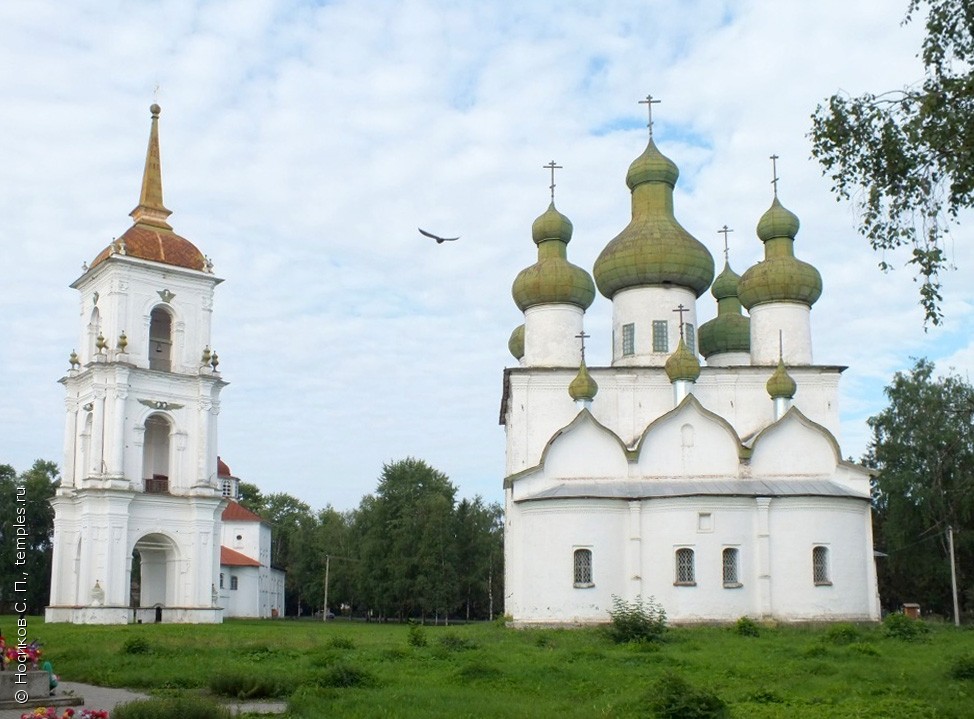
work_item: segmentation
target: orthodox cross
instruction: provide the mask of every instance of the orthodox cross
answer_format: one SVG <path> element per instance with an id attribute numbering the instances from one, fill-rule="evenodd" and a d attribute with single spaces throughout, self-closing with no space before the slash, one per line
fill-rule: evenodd
<path id="1" fill-rule="evenodd" d="M 582 362 L 584 362 L 585 356 L 585 340 L 591 336 L 587 334 L 583 330 L 578 334 L 574 336 L 580 340 L 581 344 L 581 356 Z"/>
<path id="2" fill-rule="evenodd" d="M 718 229 L 718 234 L 724 234 L 724 245 L 725 263 L 729 261 L 729 253 L 728 238 L 728 234 L 734 231 L 725 224 L 719 231 Z"/>
<path id="3" fill-rule="evenodd" d="M 652 104 L 661 104 L 660 99 L 654 99 L 652 95 L 647 95 L 645 100 L 638 101 L 638 104 L 647 104 L 648 112 L 648 120 L 649 136 L 651 140 L 653 136 Z"/>
<path id="4" fill-rule="evenodd" d="M 551 182 L 550 187 L 551 197 L 552 203 L 554 199 L 555 179 L 555 169 L 563 169 L 563 167 L 556 164 L 554 159 L 547 164 L 542 167 L 546 169 L 550 169 L 551 175 Z"/>
<path id="5" fill-rule="evenodd" d="M 774 197 L 777 198 L 777 183 L 779 180 L 776 169 L 776 160 L 780 158 L 775 153 L 769 157 L 772 161 L 773 167 L 773 179 L 771 183 L 773 186 Z"/>
<path id="6" fill-rule="evenodd" d="M 678 312 L 680 315 L 679 325 L 680 333 L 680 337 L 682 341 L 684 338 L 684 329 L 683 314 L 690 311 L 689 309 L 685 308 L 681 302 L 676 309 L 672 310 L 674 312 Z"/>

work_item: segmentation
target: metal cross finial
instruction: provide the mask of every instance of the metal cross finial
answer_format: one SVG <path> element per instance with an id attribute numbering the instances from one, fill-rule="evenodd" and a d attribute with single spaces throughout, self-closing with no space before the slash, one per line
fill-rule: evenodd
<path id="1" fill-rule="evenodd" d="M 729 261 L 729 255 L 728 234 L 734 231 L 730 229 L 726 224 L 717 232 L 724 235 L 724 245 L 725 263 Z"/>
<path id="2" fill-rule="evenodd" d="M 679 324 L 680 333 L 680 337 L 682 341 L 684 338 L 684 329 L 683 314 L 691 311 L 681 303 L 677 308 L 672 310 L 674 312 L 678 312 L 680 316 Z"/>
<path id="3" fill-rule="evenodd" d="M 772 182 L 774 195 L 775 199 L 777 196 L 777 184 L 779 180 L 777 175 L 776 164 L 776 160 L 780 158 L 775 153 L 769 157 L 772 161 L 773 167 L 773 178 Z"/>
<path id="4" fill-rule="evenodd" d="M 550 187 L 551 197 L 552 203 L 554 199 L 555 179 L 555 169 L 563 169 L 563 167 L 556 164 L 554 159 L 547 164 L 542 167 L 550 170 L 551 174 L 551 182 Z"/>
<path id="5" fill-rule="evenodd" d="M 582 362 L 584 362 L 585 356 L 585 340 L 591 336 L 587 334 L 583 330 L 578 334 L 574 336 L 580 340 L 581 344 L 581 356 Z"/>
<path id="6" fill-rule="evenodd" d="M 647 126 L 649 130 L 649 136 L 651 140 L 653 136 L 652 104 L 661 104 L 660 99 L 654 99 L 652 95 L 647 95 L 645 100 L 638 101 L 638 104 L 647 104 L 648 112 L 648 122 Z"/>

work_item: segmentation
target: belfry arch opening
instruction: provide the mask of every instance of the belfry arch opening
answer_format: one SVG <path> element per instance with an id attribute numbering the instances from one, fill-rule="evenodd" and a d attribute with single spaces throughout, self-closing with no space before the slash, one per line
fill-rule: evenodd
<path id="1" fill-rule="evenodd" d="M 133 546 L 130 581 L 130 602 L 137 620 L 145 622 L 161 621 L 163 613 L 159 609 L 176 605 L 175 596 L 178 557 L 175 543 L 168 537 L 159 533 L 150 533 L 139 539 Z"/>
<path id="2" fill-rule="evenodd" d="M 143 448 L 143 469 L 144 489 L 146 493 L 155 494 L 169 494 L 170 466 L 170 447 L 171 425 L 168 419 L 163 415 L 155 414 L 148 417 L 145 423 L 145 428 Z"/>
<path id="3" fill-rule="evenodd" d="M 172 315 L 165 309 L 161 307 L 155 307 L 152 311 L 150 316 L 148 356 L 150 369 L 166 371 L 171 371 L 172 365 Z"/>

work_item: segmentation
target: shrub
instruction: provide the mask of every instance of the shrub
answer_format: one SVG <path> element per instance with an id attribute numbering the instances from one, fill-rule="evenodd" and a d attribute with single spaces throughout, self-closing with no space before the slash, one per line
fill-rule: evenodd
<path id="1" fill-rule="evenodd" d="M 317 677 L 315 684 L 321 687 L 347 688 L 356 687 L 369 687 L 378 684 L 376 677 L 366 670 L 347 664 L 343 663 L 336 665 Z"/>
<path id="2" fill-rule="evenodd" d="M 758 625 L 747 616 L 742 616 L 737 621 L 735 625 L 735 631 L 739 636 L 754 637 L 758 637 L 760 633 Z"/>
<path id="3" fill-rule="evenodd" d="M 330 639 L 329 644 L 333 648 L 350 650 L 355 648 L 354 642 L 349 637 L 341 635 L 336 635 Z"/>
<path id="4" fill-rule="evenodd" d="M 477 644 L 473 641 L 467 638 L 455 634 L 449 633 L 438 638 L 438 644 L 445 649 L 452 651 L 463 651 L 477 648 Z"/>
<path id="5" fill-rule="evenodd" d="M 825 641 L 835 645 L 845 645 L 853 643 L 859 640 L 860 636 L 859 630 L 853 625 L 849 623 L 836 623 L 829 627 L 824 637 Z"/>
<path id="6" fill-rule="evenodd" d="M 638 596 L 631 603 L 613 594 L 612 599 L 613 608 L 609 612 L 611 621 L 608 631 L 610 638 L 617 643 L 657 641 L 661 641 L 666 631 L 666 614 L 664 609 L 652 596 L 645 600 Z"/>
<path id="7" fill-rule="evenodd" d="M 974 679 L 974 654 L 967 654 L 955 658 L 950 662 L 949 675 L 952 679 L 964 680 Z"/>
<path id="8" fill-rule="evenodd" d="M 130 637 L 122 644 L 121 653 L 125 654 L 140 655 L 149 654 L 153 651 L 150 644 L 144 637 Z"/>
<path id="9" fill-rule="evenodd" d="M 884 631 L 886 636 L 907 641 L 918 641 L 923 639 L 926 634 L 930 632 L 930 628 L 924 621 L 917 619 L 913 619 L 901 613 L 895 613 L 887 616 L 883 621 Z"/>
<path id="10" fill-rule="evenodd" d="M 213 693 L 222 696 L 240 699 L 256 699 L 281 696 L 284 692 L 282 686 L 274 678 L 259 674 L 255 675 L 238 672 L 224 672 L 212 675 L 208 686 Z"/>
<path id="11" fill-rule="evenodd" d="M 867 642 L 858 641 L 849 645 L 849 651 L 866 656 L 879 656 L 880 653 L 875 646 Z"/>
<path id="12" fill-rule="evenodd" d="M 726 719 L 730 716 L 727 704 L 714 693 L 693 686 L 677 675 L 666 674 L 655 685 L 649 702 L 651 710 L 658 719 Z"/>
<path id="13" fill-rule="evenodd" d="M 228 709 L 214 702 L 198 697 L 184 698 L 152 698 L 144 700 L 139 700 L 121 705 L 112 710 L 111 715 L 112 719 L 172 719 L 176 716 L 180 719 L 230 719 L 231 715 Z"/>
<path id="14" fill-rule="evenodd" d="M 409 627 L 407 641 L 410 646 L 417 647 L 423 647 L 427 646 L 428 642 L 425 630 L 419 625 L 415 623 L 411 623 Z"/>

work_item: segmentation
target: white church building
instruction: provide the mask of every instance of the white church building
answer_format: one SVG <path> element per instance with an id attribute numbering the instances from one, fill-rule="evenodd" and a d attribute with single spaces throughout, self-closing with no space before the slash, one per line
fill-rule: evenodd
<path id="1" fill-rule="evenodd" d="M 500 420 L 506 431 L 505 611 L 516 625 L 606 623 L 614 599 L 656 598 L 674 622 L 729 621 L 743 616 L 784 621 L 880 619 L 873 550 L 869 471 L 843 459 L 839 446 L 838 386 L 843 367 L 813 363 L 810 311 L 823 290 L 819 271 L 794 256 L 799 219 L 775 198 L 756 226 L 766 257 L 738 277 L 727 263 L 715 280 L 712 254 L 674 218 L 673 195 L 679 169 L 656 148 L 651 131 L 647 148 L 630 166 L 626 180 L 632 196 L 632 220 L 599 254 L 592 275 L 566 260 L 573 224 L 552 203 L 531 227 L 539 260 L 516 276 L 512 296 L 525 317 L 508 344 L 519 365 L 505 370 Z M 611 366 L 587 368 L 584 359 L 584 317 L 597 289 L 612 303 Z M 697 302 L 709 290 L 718 303 L 717 317 L 698 327 Z"/>
<path id="2" fill-rule="evenodd" d="M 162 197 L 158 133 L 159 106 L 153 104 L 150 137 L 139 204 L 131 213 L 135 224 L 104 248 L 71 286 L 79 292 L 80 340 L 64 379 L 66 415 L 62 480 L 55 496 L 51 599 L 45 615 L 48 622 L 104 623 L 149 622 L 221 622 L 223 617 L 218 588 L 221 548 L 221 514 L 227 504 L 217 478 L 217 423 L 223 382 L 210 336 L 214 289 L 222 281 L 213 274 L 211 262 L 191 242 L 173 232 Z"/>

